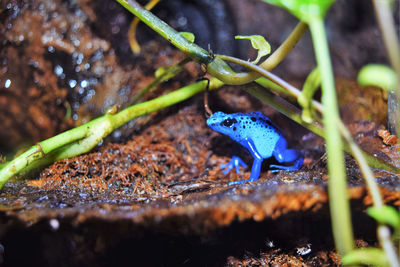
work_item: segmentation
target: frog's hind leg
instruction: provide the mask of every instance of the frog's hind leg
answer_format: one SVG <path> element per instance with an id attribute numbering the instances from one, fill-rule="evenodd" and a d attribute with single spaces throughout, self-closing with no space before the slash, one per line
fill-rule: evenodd
<path id="1" fill-rule="evenodd" d="M 302 153 L 299 151 L 287 148 L 287 143 L 286 141 L 282 136 L 278 141 L 275 147 L 274 152 L 273 154 L 277 161 L 281 163 L 288 163 L 293 162 L 295 163 L 291 166 L 273 165 L 269 166 L 275 168 L 279 169 L 288 170 L 286 171 L 298 170 L 302 167 L 304 158 Z M 279 170 L 272 170 L 272 172 L 276 172 Z"/>

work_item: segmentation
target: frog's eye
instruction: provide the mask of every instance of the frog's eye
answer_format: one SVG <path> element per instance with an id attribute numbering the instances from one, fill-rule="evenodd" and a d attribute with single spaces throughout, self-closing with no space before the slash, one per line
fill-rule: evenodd
<path id="1" fill-rule="evenodd" d="M 238 121 L 236 119 L 232 119 L 228 118 L 229 119 L 225 119 L 222 123 L 224 126 L 229 127 Z"/>

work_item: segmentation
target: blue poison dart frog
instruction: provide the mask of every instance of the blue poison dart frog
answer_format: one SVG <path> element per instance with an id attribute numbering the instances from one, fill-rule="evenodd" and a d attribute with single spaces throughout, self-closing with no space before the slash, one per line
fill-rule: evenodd
<path id="1" fill-rule="evenodd" d="M 207 125 L 214 130 L 228 136 L 246 148 L 247 148 L 254 159 L 251 171 L 250 179 L 246 180 L 231 182 L 230 185 L 256 181 L 259 177 L 263 159 L 269 158 L 273 155 L 279 163 L 289 163 L 294 162 L 293 166 L 270 165 L 270 167 L 291 171 L 300 169 L 303 163 L 303 154 L 293 149 L 288 149 L 286 140 L 277 127 L 273 125 L 269 118 L 259 112 L 245 113 L 247 114 L 240 113 L 226 114 L 222 112 L 217 112 L 207 119 Z M 221 169 L 227 168 L 222 173 L 227 174 L 234 166 L 238 174 L 241 165 L 245 168 L 248 166 L 237 156 L 233 156 L 229 163 L 220 166 Z M 273 170 L 274 173 L 279 170 Z"/>

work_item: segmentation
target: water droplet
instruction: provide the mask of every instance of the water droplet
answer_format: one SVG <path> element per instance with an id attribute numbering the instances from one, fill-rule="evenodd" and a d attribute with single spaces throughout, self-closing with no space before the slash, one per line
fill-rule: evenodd
<path id="1" fill-rule="evenodd" d="M 73 45 L 77 47 L 80 45 L 80 41 L 79 40 L 74 38 L 72 41 Z"/>
<path id="2" fill-rule="evenodd" d="M 53 230 L 58 230 L 60 225 L 59 221 L 56 219 L 51 219 L 49 222 L 50 225 Z"/>
<path id="3" fill-rule="evenodd" d="M 6 87 L 4 88 L 9 88 L 11 84 L 11 80 L 9 79 L 8 78 L 5 82 L 4 86 Z"/>
<path id="4" fill-rule="evenodd" d="M 187 21 L 186 17 L 182 16 L 180 18 L 179 16 L 178 22 L 179 26 L 183 27 L 186 26 L 187 22 Z"/>
<path id="5" fill-rule="evenodd" d="M 49 46 L 48 48 L 48 52 L 53 53 L 55 52 L 55 50 L 53 46 Z"/>
<path id="6" fill-rule="evenodd" d="M 112 26 L 111 30 L 112 34 L 116 34 L 119 33 L 120 29 L 120 27 L 118 26 Z"/>
<path id="7" fill-rule="evenodd" d="M 84 88 L 85 88 L 89 85 L 87 80 L 82 80 L 80 84 L 81 87 Z"/>
<path id="8" fill-rule="evenodd" d="M 74 88 L 76 86 L 77 82 L 78 81 L 71 79 L 73 80 L 69 80 L 68 85 L 69 83 L 70 88 Z"/>
<path id="9" fill-rule="evenodd" d="M 56 65 L 54 71 L 57 76 L 61 76 L 63 73 L 63 69 L 60 65 Z"/>
<path id="10" fill-rule="evenodd" d="M 83 54 L 82 53 L 78 53 L 76 60 L 76 64 L 79 64 L 77 65 L 81 64 L 84 58 Z"/>
<path id="11" fill-rule="evenodd" d="M 89 90 L 89 91 L 87 95 L 90 97 L 94 96 L 95 95 L 95 91 L 96 90 L 93 89 Z"/>
<path id="12" fill-rule="evenodd" d="M 95 61 L 100 60 L 104 58 L 102 50 L 97 50 L 94 54 L 91 59 L 91 61 Z"/>
<path id="13" fill-rule="evenodd" d="M 115 130 L 113 133 L 113 137 L 116 138 L 120 138 L 121 136 L 121 131 L 119 130 Z"/>
<path id="14" fill-rule="evenodd" d="M 36 68 L 38 67 L 38 62 L 32 59 L 30 59 L 28 63 L 28 65 L 33 67 Z"/>

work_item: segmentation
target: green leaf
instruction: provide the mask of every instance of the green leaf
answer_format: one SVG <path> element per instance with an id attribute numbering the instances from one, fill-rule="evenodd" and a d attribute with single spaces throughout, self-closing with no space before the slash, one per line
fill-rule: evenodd
<path id="1" fill-rule="evenodd" d="M 260 35 L 242 36 L 238 35 L 240 36 L 235 36 L 235 39 L 246 39 L 250 40 L 253 48 L 259 51 L 256 59 L 251 63 L 256 64 L 257 64 L 261 58 L 262 57 L 267 55 L 271 52 L 271 48 L 269 43 L 266 41 L 264 37 Z"/>
<path id="2" fill-rule="evenodd" d="M 335 0 L 263 0 L 263 1 L 274 5 L 280 7 L 287 9 L 289 12 L 304 22 L 308 23 L 314 18 L 323 18 L 327 11 L 334 1 Z"/>
<path id="3" fill-rule="evenodd" d="M 379 87 L 385 90 L 393 90 L 397 83 L 397 76 L 395 72 L 389 67 L 384 65 L 376 64 L 370 64 L 363 67 L 360 71 L 358 75 L 358 84 L 365 86 L 374 86 Z"/>
<path id="4" fill-rule="evenodd" d="M 376 220 L 377 222 L 390 225 L 391 226 L 396 229 L 400 228 L 400 215 L 398 211 L 394 208 L 386 205 L 380 208 L 371 207 L 367 209 L 367 214 Z"/>
<path id="5" fill-rule="evenodd" d="M 189 32 L 179 32 L 182 36 L 186 38 L 190 43 L 193 43 L 195 40 L 195 35 L 193 33 Z"/>
<path id="6" fill-rule="evenodd" d="M 343 265 L 356 265 L 361 264 L 365 265 L 382 266 L 389 266 L 389 264 L 386 256 L 383 250 L 376 248 L 363 248 L 359 249 L 356 249 L 352 251 L 351 251 L 344 256 L 341 261 Z"/>

